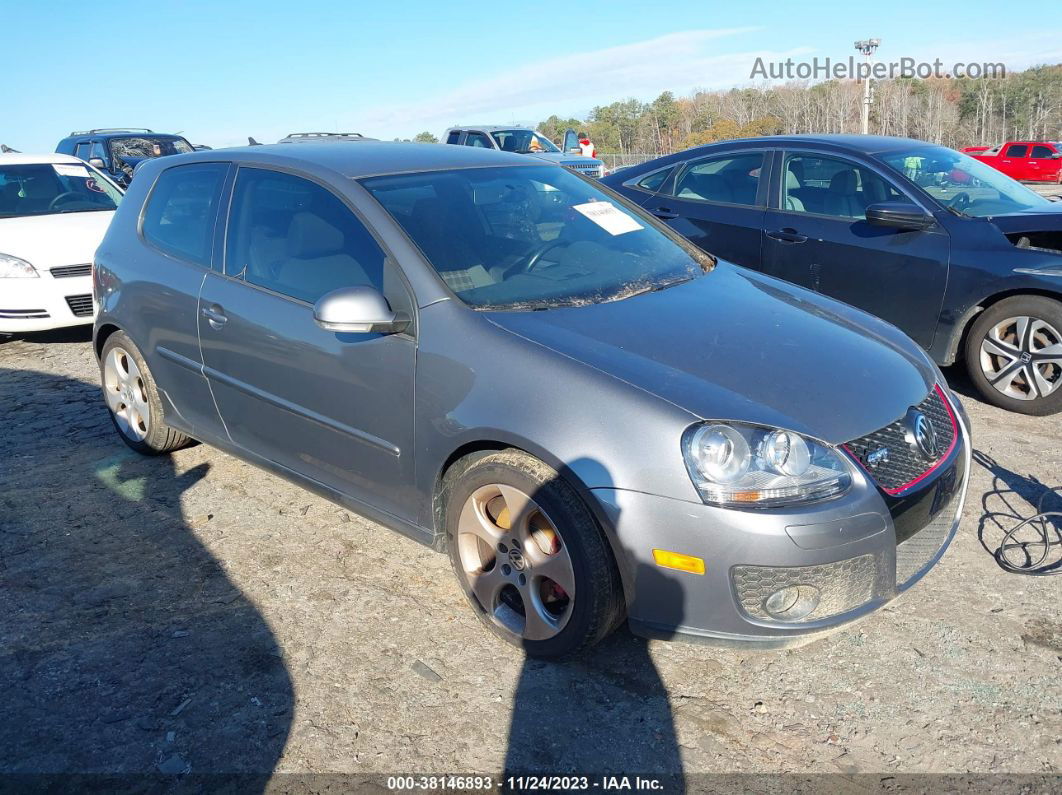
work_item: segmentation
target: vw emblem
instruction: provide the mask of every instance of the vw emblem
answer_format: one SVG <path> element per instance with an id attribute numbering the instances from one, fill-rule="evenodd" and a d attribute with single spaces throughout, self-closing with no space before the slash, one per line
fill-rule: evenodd
<path id="1" fill-rule="evenodd" d="M 509 561 L 513 568 L 521 572 L 525 567 L 526 563 L 522 554 L 518 549 L 512 548 L 508 552 Z"/>
<path id="2" fill-rule="evenodd" d="M 935 430 L 929 418 L 921 412 L 912 407 L 905 418 L 906 435 L 908 443 L 914 447 L 928 460 L 934 459 L 937 454 L 937 440 Z"/>

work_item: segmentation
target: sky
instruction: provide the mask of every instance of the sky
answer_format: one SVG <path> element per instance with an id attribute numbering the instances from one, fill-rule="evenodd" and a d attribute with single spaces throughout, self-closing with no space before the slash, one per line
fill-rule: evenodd
<path id="1" fill-rule="evenodd" d="M 225 0 L 152 3 L 109 0 L 103 3 L 3 0 L 0 9 L 7 55 L 0 68 L 0 141 L 22 151 L 51 151 L 70 130 L 128 125 L 184 134 L 191 142 L 219 146 L 246 144 L 247 135 L 268 143 L 294 131 L 352 131 L 383 139 L 412 136 L 425 129 L 438 136 L 450 125 L 480 123 L 534 123 L 552 114 L 583 118 L 592 107 L 632 97 L 647 101 L 668 89 L 681 96 L 694 90 L 753 85 L 750 75 L 757 56 L 769 61 L 848 58 L 856 39 L 880 37 L 879 60 L 1002 61 L 1011 72 L 1041 63 L 1062 63 L 1062 24 L 1001 25 L 999 3 L 968 0 L 956 5 L 902 0 L 871 3 L 806 0 L 800 3 L 756 0 L 639 2 L 517 2 L 309 0 Z"/>

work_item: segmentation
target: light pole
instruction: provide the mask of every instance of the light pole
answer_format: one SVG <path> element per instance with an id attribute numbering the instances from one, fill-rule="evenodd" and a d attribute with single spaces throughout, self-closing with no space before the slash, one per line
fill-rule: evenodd
<path id="1" fill-rule="evenodd" d="M 867 69 L 864 78 L 864 90 L 861 121 L 861 131 L 864 135 L 869 133 L 869 115 L 872 98 L 871 66 L 874 52 L 880 44 L 880 38 L 872 38 L 855 42 L 855 49 L 860 52 L 866 57 Z"/>

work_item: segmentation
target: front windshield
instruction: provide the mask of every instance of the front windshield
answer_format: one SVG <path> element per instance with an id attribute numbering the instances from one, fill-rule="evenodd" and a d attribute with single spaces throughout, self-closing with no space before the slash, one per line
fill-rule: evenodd
<path id="1" fill-rule="evenodd" d="M 962 153 L 939 146 L 925 146 L 905 150 L 891 151 L 876 155 L 879 159 L 927 192 L 945 206 L 965 215 L 981 217 L 1010 213 L 1050 205 L 1048 200 L 990 166 Z"/>
<path id="2" fill-rule="evenodd" d="M 0 164 L 0 218 L 5 218 L 66 213 L 115 210 L 122 197 L 121 192 L 93 168 L 82 163 Z"/>
<path id="3" fill-rule="evenodd" d="M 596 185 L 561 167 L 544 166 L 484 168 L 377 177 L 363 180 L 363 184 L 413 240 L 453 292 L 468 305 L 480 309 L 534 310 L 618 300 L 699 277 L 712 268 L 715 260 L 642 213 L 628 208 Z"/>
<path id="4" fill-rule="evenodd" d="M 182 138 L 140 136 L 131 137 L 113 138 L 110 142 L 111 149 L 113 154 L 123 160 L 132 159 L 136 160 L 167 155 L 190 153 L 195 149 Z"/>
<path id="5" fill-rule="evenodd" d="M 491 133 L 500 150 L 525 154 L 540 152 L 548 152 L 555 153 L 560 151 L 551 141 L 538 133 L 524 129 L 497 130 Z"/>

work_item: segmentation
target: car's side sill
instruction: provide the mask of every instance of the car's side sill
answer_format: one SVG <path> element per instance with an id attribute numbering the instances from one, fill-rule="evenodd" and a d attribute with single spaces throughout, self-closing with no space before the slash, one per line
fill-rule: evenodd
<path id="1" fill-rule="evenodd" d="M 190 427 L 168 418 L 168 424 L 202 442 L 276 475 L 356 513 L 437 551 L 443 551 L 436 533 L 343 493 L 280 464 L 260 456 L 227 440 L 198 430 L 195 434 Z"/>

